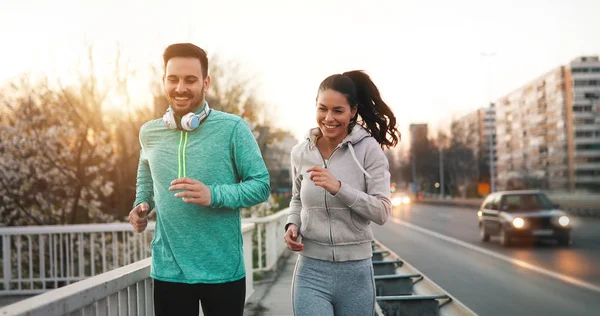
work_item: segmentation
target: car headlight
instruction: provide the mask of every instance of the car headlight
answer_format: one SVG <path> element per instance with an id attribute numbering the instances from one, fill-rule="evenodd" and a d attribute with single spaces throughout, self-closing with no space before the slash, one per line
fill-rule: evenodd
<path id="1" fill-rule="evenodd" d="M 513 219 L 512 224 L 515 228 L 520 229 L 524 227 L 525 223 L 525 222 L 522 218 L 518 217 Z"/>
<path id="2" fill-rule="evenodd" d="M 482 211 L 478 211 L 477 214 L 478 217 L 482 217 L 483 214 Z"/>
<path id="3" fill-rule="evenodd" d="M 397 206 L 401 204 L 402 203 L 402 199 L 398 197 L 392 199 L 392 204 L 393 206 Z"/>
<path id="4" fill-rule="evenodd" d="M 569 225 L 570 221 L 570 219 L 566 216 L 561 216 L 558 220 L 558 222 L 561 226 L 565 227 Z"/>
<path id="5" fill-rule="evenodd" d="M 402 203 L 407 204 L 409 204 L 411 201 L 409 197 L 403 197 L 402 199 Z"/>

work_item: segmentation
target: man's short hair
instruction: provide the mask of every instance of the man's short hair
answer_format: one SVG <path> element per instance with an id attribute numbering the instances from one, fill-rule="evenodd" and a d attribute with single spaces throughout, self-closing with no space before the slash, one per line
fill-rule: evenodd
<path id="1" fill-rule="evenodd" d="M 199 58 L 201 65 L 203 78 L 206 78 L 208 74 L 208 60 L 206 52 L 201 48 L 193 44 L 189 43 L 177 43 L 168 46 L 165 50 L 163 54 L 164 65 L 165 69 L 168 62 L 171 58 L 178 57 L 190 57 Z"/>

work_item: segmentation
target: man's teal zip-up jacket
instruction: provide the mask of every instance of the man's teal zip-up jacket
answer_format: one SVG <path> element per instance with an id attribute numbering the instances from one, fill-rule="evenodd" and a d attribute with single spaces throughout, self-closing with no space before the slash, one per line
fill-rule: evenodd
<path id="1" fill-rule="evenodd" d="M 248 207 L 265 201 L 270 193 L 269 175 L 256 140 L 246 122 L 237 116 L 211 109 L 209 117 L 192 132 L 167 129 L 161 119 L 149 121 L 140 128 L 139 139 L 142 147 L 138 169 L 135 206 L 142 202 L 149 203 L 150 209 L 155 208 L 157 215 L 155 233 L 152 243 L 152 260 L 151 277 L 162 281 L 184 283 L 221 283 L 235 281 L 245 277 L 240 214 L 239 208 Z M 210 188 L 212 199 L 209 208 L 186 202 L 173 196 L 177 191 L 169 191 L 170 183 L 181 176 L 201 181 Z"/>

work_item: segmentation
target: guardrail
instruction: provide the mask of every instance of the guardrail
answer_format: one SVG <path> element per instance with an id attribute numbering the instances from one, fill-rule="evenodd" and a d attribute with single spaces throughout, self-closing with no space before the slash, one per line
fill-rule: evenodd
<path id="1" fill-rule="evenodd" d="M 154 234 L 155 222 L 150 221 L 144 233 L 135 233 L 129 223 L 11 227 L 0 228 L 2 258 L 0 272 L 3 276 L 0 280 L 0 295 L 25 295 L 38 294 L 70 284 L 133 263 L 151 256 L 150 244 Z M 248 267 L 252 268 L 251 272 L 262 272 L 274 269 L 278 258 L 286 248 L 283 238 L 283 228 L 287 213 L 287 208 L 270 216 L 259 218 L 244 218 L 241 223 L 257 225 L 248 243 L 252 247 L 248 250 L 251 260 L 253 252 L 257 258 L 246 263 Z"/>
<path id="2" fill-rule="evenodd" d="M 8 227 L 0 228 L 0 236 L 2 240 L 2 250 L 0 290 L 0 295 L 19 294 L 37 294 L 82 280 L 132 263 L 151 256 L 150 243 L 154 233 L 155 223 L 150 222 L 144 232 L 139 234 L 134 231 L 129 223 L 43 226 Z"/>
<path id="3" fill-rule="evenodd" d="M 412 266 L 400 258 L 392 251 L 377 241 L 374 240 L 372 261 L 374 270 L 376 289 L 376 299 L 379 307 L 377 313 L 381 315 L 438 315 L 442 316 L 475 315 L 475 313 Z"/>
<path id="4" fill-rule="evenodd" d="M 29 316 L 38 315 L 153 315 L 153 282 L 150 276 L 151 258 L 145 258 L 125 266 L 108 271 L 16 303 L 0 309 L 0 316 L 17 315 Z M 420 315 L 424 314 L 441 315 L 474 315 L 473 312 L 409 264 L 401 260 L 397 255 L 380 243 L 373 242 L 373 263 L 376 282 L 378 315 Z M 247 299 L 253 294 L 253 272 L 274 269 L 278 258 L 284 251 L 285 245 L 280 242 L 283 231 L 283 223 L 287 210 L 283 210 L 278 213 L 264 218 L 245 219 L 242 226 L 247 284 Z M 253 266 L 252 259 L 253 250 L 266 259 L 261 263 Z M 131 256 L 138 251 L 127 251 L 128 246 L 121 247 L 117 244 L 118 251 Z M 77 262 L 76 266 L 73 261 L 68 267 L 77 266 L 77 271 L 87 271 Z M 39 229 L 29 228 L 28 235 L 32 235 L 36 232 L 43 235 Z M 5 232 L 2 236 L 22 236 L 13 231 L 10 235 Z M 70 227 L 79 232 L 83 227 Z M 33 280 L 18 277 L 18 281 Z M 53 243 L 51 249 L 61 248 Z M 142 247 L 139 251 L 142 255 L 146 248 Z M 51 241 L 59 237 L 49 237 Z M 79 252 L 80 247 L 73 247 Z M 12 280 L 7 281 L 12 285 Z M 33 252 L 29 252 L 30 258 Z"/>
<path id="5" fill-rule="evenodd" d="M 153 281 L 150 277 L 151 258 L 147 258 L 131 264 L 86 279 L 18 302 L 0 309 L 0 316 L 45 316 L 74 314 L 79 315 L 99 315 L 116 316 L 153 315 Z M 247 285 L 246 294 L 247 298 L 253 294 L 252 259 L 252 234 L 255 228 L 254 223 L 247 223 L 242 226 L 244 249 L 244 259 L 246 267 L 246 277 Z"/>
<path id="6" fill-rule="evenodd" d="M 259 218 L 259 217 L 246 218 L 242 219 L 242 223 L 252 223 L 256 225 L 255 234 L 255 238 L 257 245 L 254 249 L 257 253 L 258 259 L 253 270 L 255 272 L 262 272 L 274 270 L 277 261 L 287 247 L 283 239 L 285 222 L 287 218 L 288 209 L 287 208 L 269 216 Z"/>

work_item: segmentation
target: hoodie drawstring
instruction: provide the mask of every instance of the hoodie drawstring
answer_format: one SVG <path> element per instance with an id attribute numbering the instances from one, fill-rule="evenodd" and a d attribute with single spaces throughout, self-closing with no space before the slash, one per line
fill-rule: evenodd
<path id="1" fill-rule="evenodd" d="M 353 146 L 351 142 L 348 142 L 348 147 L 354 160 L 357 165 L 361 170 L 369 179 L 373 177 L 362 167 L 362 166 L 358 160 L 355 153 Z"/>
<path id="2" fill-rule="evenodd" d="M 184 133 L 182 130 L 180 133 L 180 141 L 178 149 L 178 178 L 186 177 L 186 156 L 185 158 L 188 136 L 188 132 L 185 132 L 185 139 L 184 137 Z"/>

